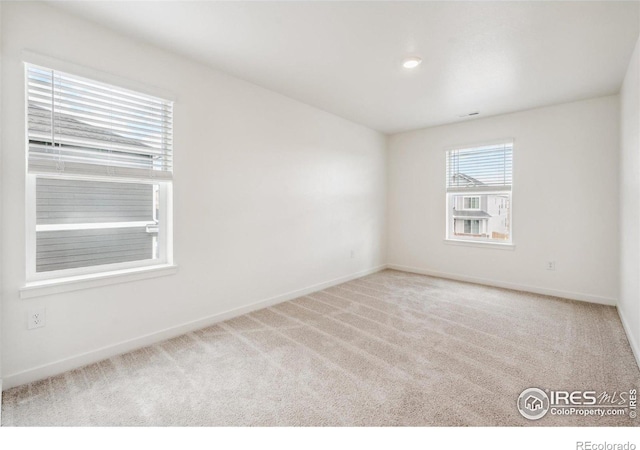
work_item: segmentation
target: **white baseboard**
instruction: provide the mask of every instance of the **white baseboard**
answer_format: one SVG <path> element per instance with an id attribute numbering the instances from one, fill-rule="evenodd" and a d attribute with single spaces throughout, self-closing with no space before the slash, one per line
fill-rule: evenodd
<path id="1" fill-rule="evenodd" d="M 49 377 L 137 349 L 227 320 L 245 314 L 321 290 L 386 269 L 385 264 L 373 268 L 317 284 L 311 286 L 252 303 L 244 306 L 179 325 L 132 339 L 53 362 L 23 371 L 4 376 L 4 390 L 17 386 Z"/>
<path id="2" fill-rule="evenodd" d="M 407 272 L 426 275 L 491 286 L 557 297 L 606 305 L 615 306 L 617 303 L 616 299 L 581 293 L 551 289 L 494 280 L 457 274 L 447 273 L 395 264 L 388 264 L 386 268 Z"/>
<path id="3" fill-rule="evenodd" d="M 618 306 L 617 310 L 625 332 L 637 364 L 640 370 L 640 348 L 638 348 L 637 341 L 634 336 L 622 310 Z"/>

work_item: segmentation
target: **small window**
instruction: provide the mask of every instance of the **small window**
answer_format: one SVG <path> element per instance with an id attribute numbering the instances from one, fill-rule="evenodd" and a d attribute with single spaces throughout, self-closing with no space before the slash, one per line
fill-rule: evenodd
<path id="1" fill-rule="evenodd" d="M 464 208 L 462 209 L 471 210 L 476 210 L 480 209 L 480 197 L 465 197 L 463 198 L 464 202 Z"/>
<path id="2" fill-rule="evenodd" d="M 446 239 L 451 240 L 476 241 L 492 243 L 512 243 L 511 217 L 512 163 L 513 142 L 506 142 L 500 144 L 456 149 L 447 151 L 446 185 L 447 223 Z"/>
<path id="3" fill-rule="evenodd" d="M 26 68 L 28 159 L 27 192 L 28 232 L 27 277 L 29 281 L 56 278 L 172 263 L 170 217 L 172 178 L 172 102 L 61 72 L 28 64 Z"/>

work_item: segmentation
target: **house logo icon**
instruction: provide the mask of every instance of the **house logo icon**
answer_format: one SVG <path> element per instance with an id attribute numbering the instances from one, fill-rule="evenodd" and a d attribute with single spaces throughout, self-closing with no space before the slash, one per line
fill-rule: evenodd
<path id="1" fill-rule="evenodd" d="M 532 395 L 530 395 L 525 401 L 525 405 L 528 409 L 532 411 L 536 411 L 540 409 L 542 409 L 543 405 L 542 400 Z"/>
<path id="2" fill-rule="evenodd" d="M 549 409 L 549 399 L 547 395 L 543 390 L 536 388 L 528 388 L 523 391 L 518 398 L 517 406 L 519 411 L 522 416 L 530 420 L 536 420 L 540 419 L 546 415 Z"/>

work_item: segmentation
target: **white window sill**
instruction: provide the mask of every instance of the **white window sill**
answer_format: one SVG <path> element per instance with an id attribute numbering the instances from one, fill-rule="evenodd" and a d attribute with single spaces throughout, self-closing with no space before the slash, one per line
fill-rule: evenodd
<path id="1" fill-rule="evenodd" d="M 20 299 L 26 299 L 36 297 L 56 294 L 78 290 L 134 281 L 171 275 L 177 273 L 178 269 L 176 265 L 167 264 L 154 266 L 134 268 L 102 273 L 85 275 L 26 283 L 20 290 Z"/>
<path id="2" fill-rule="evenodd" d="M 473 241 L 461 240 L 449 239 L 445 239 L 444 243 L 448 245 L 464 246 L 482 248 L 488 248 L 502 250 L 507 250 L 511 251 L 515 250 L 515 244 L 499 243 L 489 242 Z"/>

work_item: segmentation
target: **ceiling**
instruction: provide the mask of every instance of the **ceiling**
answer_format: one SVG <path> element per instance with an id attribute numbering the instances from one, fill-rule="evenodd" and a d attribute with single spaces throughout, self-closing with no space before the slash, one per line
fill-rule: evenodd
<path id="1" fill-rule="evenodd" d="M 82 2 L 54 2 L 58 7 L 134 37 L 187 56 L 215 68 L 382 132 L 391 133 L 463 120 L 460 115 L 478 111 L 477 118 L 618 92 L 639 32 L 639 2 L 627 2 L 247 2 Z M 418 55 L 424 60 L 415 70 L 402 68 L 403 57 Z"/>

